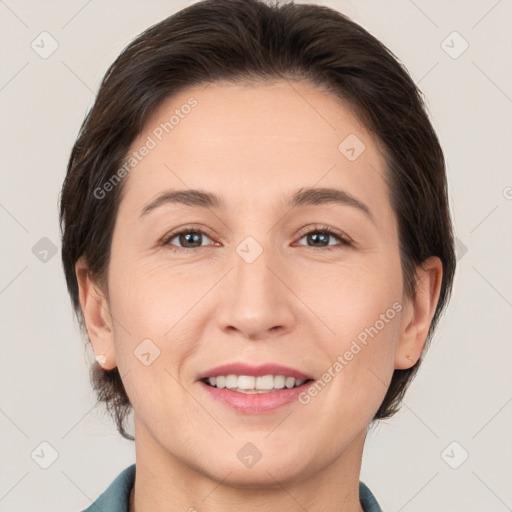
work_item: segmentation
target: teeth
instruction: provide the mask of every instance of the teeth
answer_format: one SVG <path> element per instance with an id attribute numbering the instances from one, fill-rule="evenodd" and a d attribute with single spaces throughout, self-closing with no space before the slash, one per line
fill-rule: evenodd
<path id="1" fill-rule="evenodd" d="M 208 378 L 208 383 L 212 386 L 222 389 L 225 388 L 246 393 L 256 393 L 282 389 L 286 387 L 288 389 L 302 385 L 305 381 L 291 377 L 286 377 L 282 375 L 269 375 L 254 377 L 256 376 L 236 375 L 231 374 L 226 376 L 217 376 Z"/>
<path id="2" fill-rule="evenodd" d="M 270 390 L 274 388 L 274 377 L 271 375 L 267 375 L 265 376 L 257 376 L 256 381 L 255 388 L 259 390 Z"/>
<path id="3" fill-rule="evenodd" d="M 236 375 L 230 375 L 226 376 L 225 386 L 227 389 L 236 388 L 237 386 L 238 379 Z"/>
<path id="4" fill-rule="evenodd" d="M 287 377 L 284 384 L 286 388 L 290 388 L 294 387 L 295 383 L 295 378 L 289 377 Z"/>
<path id="5" fill-rule="evenodd" d="M 274 388 L 279 389 L 281 389 L 285 387 L 285 377 L 281 375 L 278 375 L 274 377 Z"/>
<path id="6" fill-rule="evenodd" d="M 235 376 L 235 382 L 236 386 L 238 389 L 249 390 L 253 390 L 255 389 L 256 377 L 252 376 L 239 376 L 237 379 Z"/>

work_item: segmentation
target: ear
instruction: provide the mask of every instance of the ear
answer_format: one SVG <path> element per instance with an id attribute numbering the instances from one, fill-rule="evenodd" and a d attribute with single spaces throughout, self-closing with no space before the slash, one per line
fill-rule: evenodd
<path id="1" fill-rule="evenodd" d="M 82 312 L 97 361 L 106 370 L 110 370 L 116 367 L 114 343 L 114 335 L 112 318 L 110 314 L 110 307 L 104 293 L 96 283 L 92 280 L 87 263 L 82 256 L 75 265 L 75 271 L 77 278 L 79 289 L 79 299 Z"/>
<path id="2" fill-rule="evenodd" d="M 430 325 L 438 303 L 441 288 L 442 276 L 442 262 L 437 256 L 431 256 L 421 265 L 417 267 L 417 289 L 415 299 L 410 301 L 404 309 L 402 320 L 401 335 L 396 347 L 395 356 L 395 369 L 407 369 L 413 366 L 421 356 L 426 340 Z"/>

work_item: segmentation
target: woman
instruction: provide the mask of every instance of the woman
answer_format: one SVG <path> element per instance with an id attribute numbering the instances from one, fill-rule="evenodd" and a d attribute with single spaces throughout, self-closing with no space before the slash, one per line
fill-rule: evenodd
<path id="1" fill-rule="evenodd" d="M 216 0 L 195 3 L 145 31 L 123 51 L 108 71 L 72 151 L 61 196 L 62 257 L 72 304 L 97 358 L 91 373 L 98 397 L 113 414 L 120 434 L 135 441 L 136 459 L 87 510 L 119 511 L 188 510 L 334 510 L 375 512 L 381 510 L 370 489 L 359 478 L 366 431 L 378 420 L 392 417 L 416 371 L 450 293 L 455 267 L 454 247 L 443 154 L 416 85 L 388 49 L 357 24 L 330 8 L 310 5 L 269 5 L 257 0 Z M 123 424 L 133 409 L 135 436 L 128 435 Z"/>

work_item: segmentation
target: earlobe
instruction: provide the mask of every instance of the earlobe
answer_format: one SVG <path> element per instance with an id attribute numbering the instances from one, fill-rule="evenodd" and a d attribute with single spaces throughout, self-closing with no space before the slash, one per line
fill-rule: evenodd
<path id="1" fill-rule="evenodd" d="M 404 314 L 402 320 L 401 335 L 396 347 L 395 358 L 395 369 L 407 369 L 412 367 L 420 358 L 425 344 L 432 319 L 436 309 L 440 294 L 442 278 L 442 262 L 437 256 L 431 256 L 417 268 L 416 296 L 404 310 Z"/>
<path id="2" fill-rule="evenodd" d="M 75 271 L 79 288 L 79 297 L 80 305 L 91 343 L 98 363 L 107 371 L 116 367 L 114 344 L 114 335 L 112 319 L 110 313 L 110 308 L 104 293 L 98 285 L 91 277 L 88 266 L 84 259 L 80 258 L 75 265 Z"/>

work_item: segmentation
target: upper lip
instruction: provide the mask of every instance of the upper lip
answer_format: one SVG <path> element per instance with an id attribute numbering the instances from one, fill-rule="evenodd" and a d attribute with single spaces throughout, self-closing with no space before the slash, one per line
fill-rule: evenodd
<path id="1" fill-rule="evenodd" d="M 197 380 L 198 380 L 221 375 L 238 375 L 256 376 L 275 375 L 282 375 L 286 377 L 293 377 L 300 380 L 304 380 L 313 379 L 313 377 L 298 370 L 293 368 L 274 363 L 267 363 L 259 365 L 253 365 L 241 362 L 233 363 L 221 365 L 205 371 L 198 375 Z"/>

